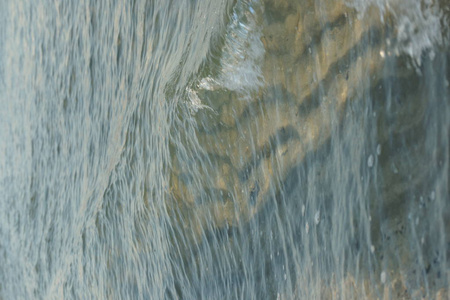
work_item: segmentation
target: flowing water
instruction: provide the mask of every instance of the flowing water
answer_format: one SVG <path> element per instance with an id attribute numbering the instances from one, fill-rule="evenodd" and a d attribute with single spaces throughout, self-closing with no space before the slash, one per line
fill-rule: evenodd
<path id="1" fill-rule="evenodd" d="M 449 85 L 450 75 L 448 31 L 449 1 L 422 0 L 249 0 L 15 1 L 0 0 L 0 299 L 413 299 L 450 297 L 450 201 L 449 197 L 450 113 Z"/>

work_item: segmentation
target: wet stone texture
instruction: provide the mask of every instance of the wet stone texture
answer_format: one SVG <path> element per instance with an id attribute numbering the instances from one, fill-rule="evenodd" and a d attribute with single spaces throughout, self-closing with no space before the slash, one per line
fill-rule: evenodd
<path id="1" fill-rule="evenodd" d="M 449 76 L 447 67 L 448 51 L 444 46 L 431 60 L 425 53 L 421 65 L 414 67 L 412 59 L 403 54 L 387 56 L 387 41 L 396 37 L 395 17 L 386 12 L 381 22 L 380 13 L 375 8 L 359 19 L 355 10 L 340 1 L 266 1 L 257 21 L 263 27 L 261 39 L 265 52 L 262 68 L 264 86 L 246 95 L 229 90 L 199 91 L 199 98 L 212 109 L 199 110 L 194 116 L 193 136 L 180 137 L 186 148 L 174 149 L 170 190 L 173 197 L 172 214 L 183 224 L 184 231 L 174 235 L 180 242 L 183 263 L 194 281 L 203 277 L 195 272 L 209 265 L 204 253 L 211 256 L 210 277 L 227 279 L 230 272 L 247 278 L 261 294 L 249 294 L 249 298 L 294 299 L 393 299 L 448 298 L 450 241 L 450 204 L 448 196 L 449 144 L 449 116 L 448 85 L 440 78 Z M 214 267 L 213 261 L 219 258 L 227 264 Z M 237 279 L 234 284 L 245 290 L 244 284 Z"/>

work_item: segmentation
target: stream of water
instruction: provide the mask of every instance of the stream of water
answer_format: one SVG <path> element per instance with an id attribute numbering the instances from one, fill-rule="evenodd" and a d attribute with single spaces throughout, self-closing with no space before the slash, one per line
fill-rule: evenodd
<path id="1" fill-rule="evenodd" d="M 450 291 L 450 200 L 449 196 L 450 114 L 449 83 L 450 79 L 449 2 L 425 0 L 252 0 L 0 1 L 0 299 L 448 299 Z"/>

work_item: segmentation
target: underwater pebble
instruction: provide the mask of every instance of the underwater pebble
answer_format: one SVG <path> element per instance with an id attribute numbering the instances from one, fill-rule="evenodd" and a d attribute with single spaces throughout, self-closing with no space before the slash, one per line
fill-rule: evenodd
<path id="1" fill-rule="evenodd" d="M 305 205 L 302 205 L 302 216 L 306 215 L 305 214 Z"/>
<path id="2" fill-rule="evenodd" d="M 305 230 L 308 235 L 309 232 L 309 226 L 308 221 L 305 226 Z"/>
<path id="3" fill-rule="evenodd" d="M 371 245 L 371 252 L 374 253 L 375 249 L 374 245 Z"/>
<path id="4" fill-rule="evenodd" d="M 381 153 L 381 146 L 382 145 L 378 144 L 376 150 L 378 157 Z"/>
<path id="5" fill-rule="evenodd" d="M 373 155 L 370 155 L 367 161 L 367 164 L 369 168 L 373 167 L 374 161 Z"/>

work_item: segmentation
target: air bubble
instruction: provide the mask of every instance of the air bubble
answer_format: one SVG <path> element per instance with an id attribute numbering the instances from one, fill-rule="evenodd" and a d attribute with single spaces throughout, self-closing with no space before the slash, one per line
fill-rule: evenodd
<path id="1" fill-rule="evenodd" d="M 320 211 L 317 211 L 314 218 L 316 226 L 317 225 L 318 225 L 320 221 Z"/>
<path id="2" fill-rule="evenodd" d="M 374 158 L 373 155 L 370 155 L 367 161 L 367 164 L 369 168 L 373 167 L 374 162 Z"/>
<path id="3" fill-rule="evenodd" d="M 382 271 L 380 277 L 382 283 L 385 284 L 386 280 L 386 275 L 385 271 Z"/>
<path id="4" fill-rule="evenodd" d="M 399 172 L 395 164 L 393 163 L 392 162 L 391 168 L 394 174 L 398 174 Z"/>
<path id="5" fill-rule="evenodd" d="M 430 199 L 433 200 L 435 200 L 435 195 L 436 197 L 435 192 L 436 191 L 432 191 L 430 195 Z"/>

